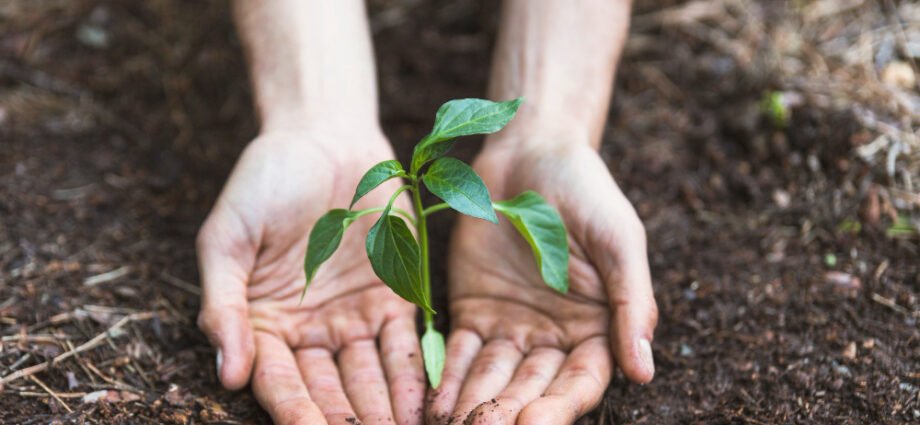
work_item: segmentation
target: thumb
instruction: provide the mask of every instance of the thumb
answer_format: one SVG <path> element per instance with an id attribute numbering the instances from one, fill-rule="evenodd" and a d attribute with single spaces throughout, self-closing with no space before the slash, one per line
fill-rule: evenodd
<path id="1" fill-rule="evenodd" d="M 620 273 L 609 273 L 607 285 L 612 312 L 610 329 L 611 333 L 610 338 L 613 354 L 618 366 L 631 381 L 642 384 L 647 383 L 654 377 L 655 369 L 651 345 L 658 315 L 657 305 L 653 297 L 648 269 L 647 260 L 625 260 Z M 640 255 L 645 256 L 644 250 Z"/>
<path id="2" fill-rule="evenodd" d="M 658 309 L 654 298 L 647 253 L 645 229 L 630 205 L 625 203 L 616 208 L 619 217 L 614 220 L 618 225 L 598 234 L 606 234 L 601 243 L 594 244 L 595 254 L 591 256 L 599 260 L 597 266 L 604 280 L 611 312 L 610 337 L 612 352 L 618 366 L 631 381 L 644 384 L 652 380 L 655 370 L 651 344 L 658 317 Z"/>
<path id="3" fill-rule="evenodd" d="M 235 390 L 244 387 L 248 382 L 252 370 L 255 352 L 254 336 L 248 313 L 247 287 L 248 275 L 255 257 L 255 250 L 247 245 L 245 239 L 233 238 L 233 233 L 219 225 L 213 213 L 202 227 L 197 239 L 197 252 L 202 285 L 202 295 L 201 306 L 197 322 L 199 327 L 217 349 L 217 370 L 219 378 L 225 388 Z"/>

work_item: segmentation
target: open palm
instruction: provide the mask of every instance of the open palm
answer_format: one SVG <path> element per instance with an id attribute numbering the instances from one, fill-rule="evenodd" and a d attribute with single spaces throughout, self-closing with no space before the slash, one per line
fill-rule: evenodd
<path id="1" fill-rule="evenodd" d="M 250 379 L 257 399 L 278 424 L 303 424 L 393 421 L 400 424 L 419 424 L 425 383 L 414 322 L 414 306 L 398 297 L 373 274 L 364 250 L 364 238 L 373 222 L 372 218 L 356 221 L 345 235 L 338 251 L 319 271 L 301 303 L 300 299 L 304 283 L 303 260 L 309 232 L 315 221 L 329 209 L 347 206 L 362 172 L 378 161 L 393 158 L 388 146 L 381 136 L 308 130 L 264 135 L 252 142 L 242 156 L 199 235 L 198 250 L 204 290 L 199 325 L 218 349 L 218 365 L 221 382 L 230 389 L 242 388 Z M 384 205 L 389 198 L 382 189 L 361 202 L 369 205 Z M 363 140 L 360 147 L 348 146 L 348 140 Z M 380 143 L 368 144 L 365 140 L 377 138 Z"/>
<path id="2" fill-rule="evenodd" d="M 654 374 L 649 343 L 658 316 L 651 290 L 643 228 L 630 204 L 617 187 L 597 153 L 586 145 L 572 145 L 552 151 L 493 150 L 480 156 L 475 166 L 496 199 L 508 199 L 525 190 L 536 190 L 558 209 L 570 235 L 570 288 L 567 294 L 559 294 L 543 283 L 529 247 L 509 222 L 502 220 L 499 226 L 469 217 L 461 217 L 453 235 L 449 263 L 450 310 L 453 328 L 447 345 L 447 360 L 441 387 L 431 393 L 427 414 L 430 423 L 482 423 L 569 424 L 597 404 L 611 377 L 614 358 L 627 377 L 638 382 L 647 382 Z"/>

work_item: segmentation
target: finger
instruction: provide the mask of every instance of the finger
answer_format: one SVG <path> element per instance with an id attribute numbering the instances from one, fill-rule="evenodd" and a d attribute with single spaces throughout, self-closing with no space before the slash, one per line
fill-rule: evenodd
<path id="1" fill-rule="evenodd" d="M 253 332 L 248 315 L 248 303 L 246 294 L 248 275 L 255 254 L 241 245 L 228 241 L 228 232 L 222 232 L 213 219 L 209 219 L 200 232 L 197 244 L 197 251 L 202 284 L 202 297 L 198 325 L 217 349 L 217 363 L 218 375 L 224 387 L 233 390 L 243 388 L 249 380 L 255 354 L 255 348 Z"/>
<path id="2" fill-rule="evenodd" d="M 523 356 L 519 349 L 511 342 L 507 340 L 494 340 L 488 342 L 473 361 L 463 385 L 453 416 L 458 417 L 465 417 L 475 408 L 479 405 L 494 398 L 507 386 Z"/>
<path id="3" fill-rule="evenodd" d="M 617 247 L 618 271 L 604 274 L 608 278 L 607 287 L 612 311 L 610 339 L 613 353 L 618 366 L 627 378 L 637 383 L 647 383 L 653 378 L 655 370 L 651 344 L 658 315 L 657 307 L 654 299 L 646 249 L 645 236 L 641 224 L 637 223 L 633 227 L 632 235 Z"/>
<path id="4" fill-rule="evenodd" d="M 446 359 L 441 382 L 438 388 L 432 390 L 426 407 L 426 423 L 435 424 L 446 424 L 454 419 L 450 417 L 456 405 L 463 382 L 474 359 L 482 346 L 482 341 L 476 333 L 463 329 L 459 329 L 450 333 L 446 347 Z"/>
<path id="5" fill-rule="evenodd" d="M 255 334 L 257 350 L 252 381 L 253 391 L 258 403 L 269 413 L 274 423 L 282 425 L 309 425 L 326 423 L 320 410 L 315 403 L 311 401 L 296 364 L 295 359 L 288 346 L 276 337 L 267 333 L 259 332 Z"/>
<path id="6" fill-rule="evenodd" d="M 558 374 L 543 395 L 525 407 L 518 418 L 518 423 L 533 425 L 551 424 L 553 425 L 574 423 L 576 419 L 589 411 L 598 404 L 610 380 L 612 367 L 609 350 L 604 338 L 597 337 L 588 340 L 575 348 L 564 361 Z"/>
<path id="7" fill-rule="evenodd" d="M 392 409 L 388 393 L 385 377 L 374 340 L 361 340 L 350 344 L 341 350 L 338 355 L 338 363 L 342 376 L 346 393 L 361 422 L 369 424 L 392 422 Z"/>
<path id="8" fill-rule="evenodd" d="M 297 350 L 296 357 L 302 378 L 312 399 L 322 412 L 328 422 L 332 424 L 343 424 L 349 421 L 354 422 L 358 416 L 353 409 L 344 391 L 337 367 L 331 353 L 327 349 L 317 348 Z"/>
<path id="9" fill-rule="evenodd" d="M 611 311 L 610 341 L 612 351 L 618 366 L 630 380 L 639 383 L 648 383 L 654 375 L 654 363 L 650 345 L 657 320 L 657 312 L 649 269 L 645 229 L 634 208 L 616 185 L 602 161 L 595 154 L 584 168 L 589 179 L 600 182 L 605 181 L 611 195 L 598 200 L 598 204 L 588 221 L 593 227 L 582 232 L 588 234 L 588 245 L 589 255 L 603 278 Z"/>
<path id="10" fill-rule="evenodd" d="M 505 389 L 492 402 L 481 404 L 470 413 L 467 420 L 474 424 L 513 424 L 524 407 L 541 396 L 551 383 L 566 357 L 562 351 L 550 348 L 537 348 L 528 354 L 515 372 L 511 381 Z"/>
<path id="11" fill-rule="evenodd" d="M 382 329 L 380 339 L 383 364 L 389 386 L 395 420 L 398 425 L 416 425 L 421 423 L 423 410 L 424 395 L 426 384 L 419 342 L 416 331 L 414 321 L 409 318 L 401 318 L 388 322 Z"/>

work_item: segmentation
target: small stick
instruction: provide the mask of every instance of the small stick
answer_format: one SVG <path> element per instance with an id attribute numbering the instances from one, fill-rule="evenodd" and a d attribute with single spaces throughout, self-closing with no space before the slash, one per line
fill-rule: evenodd
<path id="1" fill-rule="evenodd" d="M 92 363 L 86 362 L 85 365 L 113 388 L 121 390 L 126 390 L 138 393 L 143 393 L 143 391 L 133 386 L 127 384 L 108 377 L 96 368 Z M 107 388 L 109 387 L 104 385 L 98 386 L 94 384 L 93 387 L 96 388 Z"/>
<path id="2" fill-rule="evenodd" d="M 40 380 L 35 376 L 33 375 L 28 377 L 41 387 L 45 391 L 49 394 L 59 403 L 70 413 L 74 412 L 59 396 Z"/>
<path id="3" fill-rule="evenodd" d="M 13 393 L 21 397 L 47 397 L 50 395 L 44 392 L 22 391 Z M 67 398 L 80 398 L 84 397 L 88 393 L 82 392 L 66 392 L 64 393 L 57 393 L 57 396 L 62 399 Z"/>
<path id="4" fill-rule="evenodd" d="M 180 289 L 184 290 L 192 295 L 201 296 L 201 291 L 200 287 L 192 284 L 184 280 L 174 276 L 166 272 L 162 272 L 161 275 L 165 282 Z"/>
<path id="5" fill-rule="evenodd" d="M 27 333 L 31 333 L 48 326 L 63 323 L 71 320 L 78 315 L 77 311 L 67 312 L 58 314 L 50 318 L 46 321 L 42 322 L 32 325 L 27 328 Z"/>
<path id="6" fill-rule="evenodd" d="M 95 384 L 96 382 L 95 376 L 88 370 L 84 364 L 83 358 L 78 354 L 76 357 L 76 362 L 82 370 L 89 378 L 91 383 Z M 65 341 L 67 346 L 68 346 L 69 350 L 74 350 L 75 348 L 72 343 L 68 340 L 69 341 Z"/>
<path id="7" fill-rule="evenodd" d="M 61 343 L 59 341 L 73 338 L 73 336 L 67 335 L 56 336 L 54 335 L 41 334 L 39 335 L 15 335 L 3 336 L 0 341 L 4 342 L 17 341 L 40 342 Z"/>
<path id="8" fill-rule="evenodd" d="M 61 354 L 49 361 L 25 368 L 12 373 L 0 379 L 0 387 L 8 383 L 21 378 L 28 377 L 44 370 L 70 357 L 80 353 L 94 348 L 102 343 L 113 332 L 119 329 L 129 322 L 139 320 L 148 320 L 155 316 L 153 312 L 143 312 L 129 315 L 124 317 L 110 327 L 104 332 L 97 335 L 90 340 L 74 349 Z"/>
<path id="9" fill-rule="evenodd" d="M 83 286 L 93 286 L 119 279 L 129 274 L 132 270 L 131 266 L 124 266 L 117 269 L 104 273 L 86 278 L 83 282 Z"/>
<path id="10" fill-rule="evenodd" d="M 919 312 L 912 312 L 906 308 L 897 304 L 894 300 L 885 297 L 877 293 L 872 293 L 872 300 L 877 303 L 892 309 L 893 310 L 900 313 L 911 316 L 917 316 Z"/>
<path id="11" fill-rule="evenodd" d="M 27 353 L 13 363 L 9 368 L 10 370 L 14 370 L 17 368 L 21 365 L 31 357 L 31 353 Z"/>
<path id="12" fill-rule="evenodd" d="M 100 378 L 105 382 L 112 385 L 116 386 L 120 385 L 120 383 L 110 378 L 103 373 L 91 363 L 85 362 L 85 366 L 91 370 L 94 374 Z"/>
<path id="13" fill-rule="evenodd" d="M 82 307 L 82 309 L 88 312 L 95 312 L 107 314 L 132 314 L 140 312 L 135 309 L 130 308 L 106 306 L 87 304 Z"/>

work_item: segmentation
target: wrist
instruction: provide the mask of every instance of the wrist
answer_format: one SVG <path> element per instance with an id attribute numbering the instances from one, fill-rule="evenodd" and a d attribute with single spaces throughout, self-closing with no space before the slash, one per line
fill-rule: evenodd
<path id="1" fill-rule="evenodd" d="M 253 142 L 259 141 L 274 145 L 307 144 L 319 149 L 327 154 L 333 154 L 336 158 L 344 160 L 355 156 L 355 152 L 362 152 L 362 157 L 387 159 L 394 157 L 392 148 L 378 123 L 374 120 L 357 120 L 344 125 L 336 121 L 320 120 L 309 118 L 292 118 L 273 120 L 271 125 L 262 125 L 258 136 Z"/>
<path id="2" fill-rule="evenodd" d="M 373 56 L 364 3 L 358 0 L 328 2 L 239 0 L 234 3 L 235 19 L 247 59 L 255 106 L 264 132 L 301 126 L 302 121 L 328 122 L 343 126 L 356 122 L 375 122 L 377 118 L 377 92 Z"/>
<path id="3" fill-rule="evenodd" d="M 327 101 L 314 97 L 310 98 L 289 93 L 284 99 L 260 99 L 256 104 L 261 133 L 301 131 L 305 129 L 338 129 L 353 132 L 373 133 L 382 135 L 376 111 L 375 99 L 367 99 L 350 102 L 345 99 L 338 99 L 334 101 Z"/>
<path id="4" fill-rule="evenodd" d="M 503 197 L 511 196 L 511 193 L 504 193 L 504 186 L 510 176 L 522 173 L 529 173 L 534 169 L 553 169 L 555 164 L 563 163 L 588 151 L 596 155 L 596 149 L 591 143 L 586 129 L 567 126 L 534 125 L 512 131 L 502 132 L 486 139 L 482 150 L 474 161 L 474 167 L 489 187 Z"/>
<path id="5" fill-rule="evenodd" d="M 589 125 L 574 115 L 547 110 L 536 110 L 522 106 L 517 115 L 507 127 L 499 133 L 487 137 L 480 156 L 515 157 L 553 155 L 574 147 L 589 147 L 596 150 L 600 143 L 600 137 L 595 137 Z"/>

